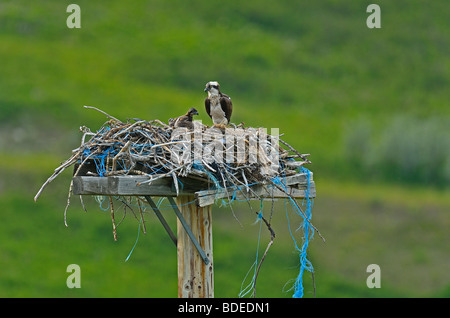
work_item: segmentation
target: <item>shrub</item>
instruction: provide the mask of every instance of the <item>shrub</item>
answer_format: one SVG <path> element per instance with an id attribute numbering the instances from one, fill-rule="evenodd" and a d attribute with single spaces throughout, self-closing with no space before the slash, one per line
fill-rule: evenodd
<path id="1" fill-rule="evenodd" d="M 449 184 L 450 178 L 450 135 L 447 128 L 450 124 L 449 119 L 436 117 L 424 118 L 417 118 L 409 116 L 399 116 L 394 118 L 374 134 L 374 129 L 367 120 L 358 120 L 344 135 L 344 156 L 351 165 L 365 178 L 370 176 L 381 179 L 390 181 L 394 180 L 411 183 L 423 183 L 437 185 Z"/>

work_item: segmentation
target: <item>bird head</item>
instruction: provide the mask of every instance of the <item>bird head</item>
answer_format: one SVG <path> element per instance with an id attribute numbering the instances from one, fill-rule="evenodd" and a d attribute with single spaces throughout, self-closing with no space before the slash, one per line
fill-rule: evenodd
<path id="1" fill-rule="evenodd" d="M 196 109 L 192 107 L 192 108 L 189 109 L 187 114 L 191 116 L 195 115 L 199 115 L 198 111 Z"/>
<path id="2" fill-rule="evenodd" d="M 204 90 L 206 92 L 208 92 L 208 96 L 215 95 L 219 95 L 220 91 L 220 86 L 218 82 L 216 81 L 211 81 L 207 83 Z"/>

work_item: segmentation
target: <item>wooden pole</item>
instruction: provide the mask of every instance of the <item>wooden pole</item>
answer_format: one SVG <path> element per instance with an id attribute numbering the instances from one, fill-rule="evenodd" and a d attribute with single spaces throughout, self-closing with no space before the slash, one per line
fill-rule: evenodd
<path id="1" fill-rule="evenodd" d="M 211 206 L 201 207 L 196 206 L 193 195 L 177 196 L 177 204 L 182 215 L 209 260 L 209 263 L 206 265 L 178 218 L 177 223 L 177 238 L 178 276 L 178 298 L 214 298 L 213 271 L 213 256 L 212 233 L 212 227 Z"/>

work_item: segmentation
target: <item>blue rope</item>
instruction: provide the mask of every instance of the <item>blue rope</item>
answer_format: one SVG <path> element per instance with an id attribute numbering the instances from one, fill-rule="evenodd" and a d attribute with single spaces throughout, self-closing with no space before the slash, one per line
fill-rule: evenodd
<path id="1" fill-rule="evenodd" d="M 305 270 L 310 272 L 314 271 L 313 267 L 307 256 L 307 250 L 310 242 L 313 236 L 314 232 L 310 223 L 312 206 L 312 201 L 309 196 L 310 186 L 310 171 L 302 166 L 301 172 L 306 173 L 307 179 L 307 187 L 305 191 L 305 198 L 302 204 L 304 206 L 306 200 L 306 208 L 304 212 L 306 218 L 302 215 L 304 219 L 302 226 L 304 230 L 304 238 L 302 247 L 299 251 L 300 267 L 299 274 L 294 284 L 294 293 L 293 298 L 302 298 L 304 293 L 303 282 L 303 275 Z M 299 247 L 296 245 L 297 251 Z"/>
<path id="2" fill-rule="evenodd" d="M 131 256 L 131 255 L 133 252 L 138 242 L 140 233 L 141 224 L 143 220 L 141 216 L 141 218 L 139 222 L 137 235 L 136 240 L 133 246 L 126 259 L 125 258 L 125 262 L 127 262 Z"/>
<path id="3" fill-rule="evenodd" d="M 313 202 L 310 198 L 310 171 L 302 166 L 299 172 L 305 173 L 307 178 L 307 187 L 305 191 L 305 197 L 301 205 L 306 209 L 302 213 L 301 209 L 291 197 L 285 199 L 285 211 L 290 235 L 294 242 L 295 249 L 299 254 L 300 268 L 298 276 L 295 280 L 293 288 L 294 290 L 293 298 L 302 298 L 304 289 L 303 286 L 303 275 L 305 270 L 312 272 L 314 271 L 313 267 L 307 256 L 307 250 L 314 233 L 314 230 L 310 223 Z M 300 249 L 292 232 L 287 207 L 288 199 L 295 212 L 304 219 L 299 228 L 303 228 L 304 231 L 303 244 Z M 272 179 L 273 182 L 287 190 L 287 188 L 279 176 Z"/>
<path id="4" fill-rule="evenodd" d="M 220 189 L 223 187 L 221 187 L 219 182 L 215 176 L 207 169 L 206 170 L 202 163 L 198 160 L 194 160 L 192 167 L 207 174 L 210 179 L 214 182 L 214 185 L 216 189 Z"/>
<path id="5" fill-rule="evenodd" d="M 133 246 L 126 259 L 125 258 L 125 262 L 127 262 L 131 256 L 138 242 L 140 234 L 141 225 L 143 221 L 143 219 L 141 216 L 139 223 L 137 235 L 136 240 Z M 156 205 L 158 208 L 159 209 L 162 203 L 165 198 L 166 197 L 162 197 L 157 201 Z"/>
<path id="6" fill-rule="evenodd" d="M 103 196 L 97 195 L 99 196 L 94 196 L 95 199 L 99 205 L 99 206 L 102 211 L 107 211 L 111 208 L 109 206 L 109 201 L 105 200 L 105 198 L 107 197 Z M 105 207 L 103 206 L 104 202 L 107 202 L 107 207 Z"/>

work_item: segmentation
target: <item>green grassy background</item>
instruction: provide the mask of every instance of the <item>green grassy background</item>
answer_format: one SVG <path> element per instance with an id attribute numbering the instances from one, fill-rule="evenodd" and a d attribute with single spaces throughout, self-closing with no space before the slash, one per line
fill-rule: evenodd
<path id="1" fill-rule="evenodd" d="M 449 1 L 380 1 L 382 29 L 367 29 L 366 24 L 368 1 L 220 1 L 109 1 L 104 3 L 82 0 L 76 2 L 81 8 L 81 29 L 68 29 L 66 25 L 68 1 L 0 1 L 0 297 L 176 297 L 176 250 L 153 215 L 146 215 L 147 235 L 142 234 L 129 261 L 125 261 L 137 237 L 138 222 L 129 214 L 118 228 L 119 242 L 113 242 L 110 216 L 92 199 L 87 199 L 87 214 L 74 197 L 68 211 L 68 229 L 64 226 L 63 215 L 71 172 L 62 173 L 45 191 L 36 204 L 32 197 L 53 170 L 80 144 L 79 125 L 86 125 L 95 131 L 105 120 L 105 116 L 81 106 L 93 105 L 116 117 L 167 120 L 193 106 L 202 111 L 205 82 L 216 79 L 234 102 L 233 122 L 258 127 L 279 127 L 284 139 L 303 153 L 310 153 L 317 191 L 312 220 L 326 239 L 325 244 L 316 236 L 308 251 L 315 267 L 316 297 L 450 297 L 449 248 L 450 114 L 449 99 L 450 69 L 448 27 Z M 214 206 L 215 296 L 236 297 L 246 274 L 255 258 L 259 227 L 249 206 L 243 202 L 232 205 L 239 224 L 229 208 Z M 288 231 L 284 201 L 275 204 L 274 227 L 277 236 L 258 277 L 257 297 L 292 297 L 290 281 L 298 274 L 298 258 Z M 82 289 L 66 288 L 66 266 L 73 263 L 82 266 Z M 381 266 L 381 289 L 368 289 L 366 267 L 373 262 Z M 305 297 L 312 297 L 312 279 L 305 274 Z M 173 228 L 176 220 L 163 202 L 163 209 Z M 263 228 L 260 256 L 269 237 Z M 201 111 L 199 118 L 209 124 L 208 116 Z M 290 217 L 294 230 L 298 224 Z M 271 204 L 265 203 L 267 214 Z"/>

